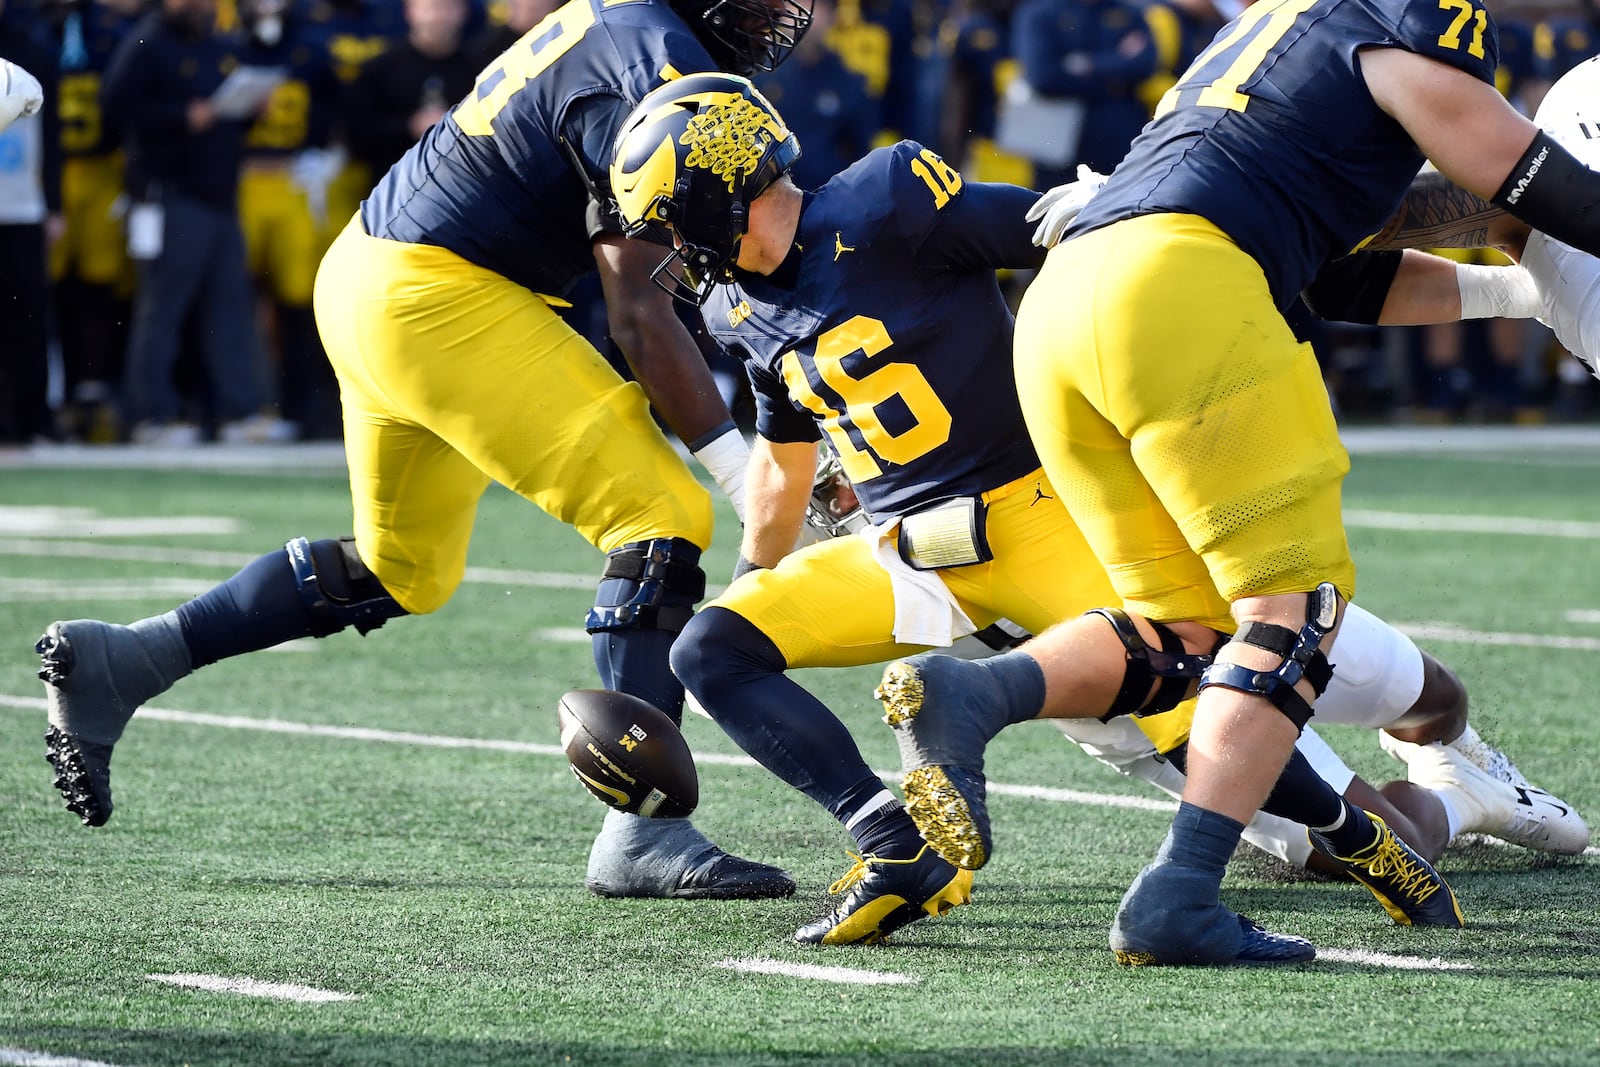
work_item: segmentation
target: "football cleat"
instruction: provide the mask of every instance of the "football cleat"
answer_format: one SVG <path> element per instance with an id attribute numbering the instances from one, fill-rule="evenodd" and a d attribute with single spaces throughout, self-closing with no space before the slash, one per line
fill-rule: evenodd
<path id="1" fill-rule="evenodd" d="M 1349 856 L 1339 856 L 1325 837 L 1314 830 L 1307 830 L 1313 847 L 1367 887 L 1397 924 L 1459 928 L 1464 921 L 1454 892 L 1433 867 L 1393 832 L 1380 817 L 1368 812 L 1377 834 L 1371 844 Z"/>
<path id="2" fill-rule="evenodd" d="M 33 648 L 42 657 L 38 675 L 46 684 L 49 727 L 46 734 L 46 757 L 57 773 L 52 785 L 65 797 L 68 810 L 79 816 L 86 826 L 103 826 L 113 812 L 108 768 L 113 747 L 140 703 L 163 691 L 190 669 L 189 655 L 175 617 L 161 616 L 126 627 L 87 619 L 52 623 Z"/>
<path id="3" fill-rule="evenodd" d="M 848 872 L 828 888 L 831 894 L 848 894 L 831 912 L 800 928 L 794 935 L 796 942 L 812 944 L 882 944 L 891 933 L 925 916 L 941 916 L 953 908 L 971 902 L 972 874 L 945 861 L 926 844 L 910 859 L 894 859 L 871 855 L 853 856 L 855 863 Z"/>
<path id="4" fill-rule="evenodd" d="M 661 898 L 726 900 L 779 898 L 792 895 L 796 886 L 788 874 L 779 868 L 734 856 L 714 844 L 685 818 L 648 818 L 608 809 L 602 829 L 592 846 L 584 886 L 596 895 L 613 898 Z"/>
<path id="5" fill-rule="evenodd" d="M 969 709 L 971 702 L 1000 696 L 983 692 L 983 686 L 994 686 L 990 673 L 951 656 L 922 655 L 888 664 L 875 694 L 885 707 L 885 721 L 895 730 L 905 772 L 902 783 L 906 809 L 925 839 L 946 861 L 966 870 L 980 869 L 993 854 L 983 769 L 983 753 L 989 737 Z"/>
<path id="6" fill-rule="evenodd" d="M 1499 829 L 1491 831 L 1494 836 L 1523 847 L 1565 855 L 1581 854 L 1589 845 L 1590 832 L 1585 821 L 1572 807 L 1545 791 L 1531 786 L 1513 786 L 1517 801 L 1511 815 Z"/>
<path id="7" fill-rule="evenodd" d="M 75 738 L 52 725 L 47 728 L 45 757 L 57 773 L 51 784 L 63 795 L 68 811 L 79 816 L 85 826 L 100 827 L 108 821 L 113 809 L 109 776 L 109 763 L 113 746 L 96 744 Z"/>
<path id="8" fill-rule="evenodd" d="M 1468 724 L 1461 735 L 1455 740 L 1449 743 L 1449 747 L 1454 749 L 1492 777 L 1516 787 L 1527 787 L 1530 783 L 1506 754 L 1483 739 L 1472 725 Z"/>
<path id="9" fill-rule="evenodd" d="M 1410 782 L 1447 796 L 1461 818 L 1457 833 L 1483 833 L 1526 848 L 1561 854 L 1581 854 L 1590 842 L 1590 831 L 1579 812 L 1547 791 L 1531 786 L 1504 754 L 1475 738 L 1478 743 L 1465 746 L 1433 744 L 1419 745 L 1399 741 L 1380 731 L 1380 742 L 1385 751 L 1406 763 Z"/>
<path id="10" fill-rule="evenodd" d="M 1241 937 L 1240 945 L 1232 961 L 1221 961 L 1215 965 L 1267 965 L 1308 962 L 1316 958 L 1316 949 L 1311 941 L 1297 936 L 1280 934 L 1269 931 L 1243 915 L 1237 915 Z M 1183 959 L 1163 959 L 1153 952 L 1129 949 L 1113 949 L 1116 963 L 1126 966 L 1152 966 L 1193 964 L 1198 961 Z"/>

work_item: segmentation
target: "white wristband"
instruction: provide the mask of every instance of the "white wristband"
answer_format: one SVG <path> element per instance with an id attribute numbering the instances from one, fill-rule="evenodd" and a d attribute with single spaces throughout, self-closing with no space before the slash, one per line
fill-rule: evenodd
<path id="1" fill-rule="evenodd" d="M 1521 267 L 1456 264 L 1456 278 L 1460 298 L 1462 319 L 1493 318 L 1511 318 L 1516 319 L 1536 317 L 1542 311 L 1542 304 L 1531 277 Z"/>
<path id="2" fill-rule="evenodd" d="M 707 470 L 729 498 L 741 523 L 745 520 L 744 485 L 750 450 L 743 436 L 736 427 L 731 427 L 723 433 L 693 453 L 697 461 Z"/>

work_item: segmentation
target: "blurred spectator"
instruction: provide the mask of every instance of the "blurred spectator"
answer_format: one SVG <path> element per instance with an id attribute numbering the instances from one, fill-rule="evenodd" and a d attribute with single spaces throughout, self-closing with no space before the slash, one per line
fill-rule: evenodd
<path id="1" fill-rule="evenodd" d="M 1163 94 L 1174 84 L 1193 61 L 1209 44 L 1228 19 L 1212 0 L 1150 0 L 1145 9 L 1145 21 L 1156 47 L 1156 71 L 1139 86 L 1138 94 L 1148 117 L 1153 114 Z"/>
<path id="2" fill-rule="evenodd" d="M 1158 53 L 1140 7 L 1130 0 L 1026 0 L 1018 6 L 1012 26 L 1012 44 L 1028 87 L 1041 98 L 1075 100 L 1082 108 L 1075 139 L 1067 133 L 1068 157 L 1060 166 L 1036 160 L 1036 183 L 1042 188 L 1070 179 L 1075 163 L 1083 163 L 1105 174 L 1114 168 L 1149 117 L 1138 87 L 1157 71 Z"/>
<path id="3" fill-rule="evenodd" d="M 325 248 L 354 214 L 378 178 L 366 164 L 350 156 L 342 118 L 345 111 L 344 100 L 363 67 L 378 55 L 405 39 L 406 29 L 402 0 L 309 0 L 305 16 L 325 42 L 341 92 L 341 103 L 336 119 L 333 142 L 343 159 L 328 189 L 328 225 L 321 235 L 321 245 Z"/>
<path id="4" fill-rule="evenodd" d="M 1029 159 L 1000 149 L 995 140 L 998 103 L 1009 84 L 1020 76 L 1020 67 L 1010 51 L 1010 22 L 1013 10 L 1012 0 L 957 0 L 940 27 L 936 62 L 939 123 L 936 136 L 938 151 L 947 158 L 961 161 L 960 171 L 971 180 L 1002 182 L 1033 186 L 1033 166 Z"/>
<path id="5" fill-rule="evenodd" d="M 474 66 L 480 69 L 486 67 L 521 37 L 561 5 L 561 0 L 507 0 L 502 20 L 496 20 L 494 9 L 490 11 L 491 25 L 473 38 L 468 47 Z"/>
<path id="6" fill-rule="evenodd" d="M 917 128 L 918 54 L 919 31 L 914 0 L 837 0 L 835 15 L 825 33 L 814 25 L 807 34 L 821 36 L 849 69 L 862 76 L 884 127 L 875 140 L 880 144 L 890 144 L 902 137 L 927 138 L 933 133 Z"/>
<path id="7" fill-rule="evenodd" d="M 798 137 L 803 152 L 790 173 L 802 189 L 815 189 L 869 151 L 881 126 L 877 102 L 868 93 L 865 78 L 850 69 L 827 44 L 826 37 L 835 13 L 834 0 L 814 0 L 812 26 L 790 57 L 775 71 L 758 76 L 756 84 L 782 115 L 787 125 Z"/>
<path id="8" fill-rule="evenodd" d="M 284 436 L 284 424 L 263 414 L 263 377 L 237 211 L 238 183 L 245 123 L 220 117 L 210 97 L 239 63 L 239 42 L 214 33 L 215 0 L 161 0 L 160 6 L 140 21 L 117 48 L 105 76 L 101 104 L 109 120 L 122 131 L 127 163 L 129 251 L 139 262 L 139 280 L 127 358 L 125 399 L 135 443 L 186 445 L 198 440 L 198 427 L 182 418 L 182 398 L 173 382 L 173 369 L 186 328 L 194 318 L 220 438 L 227 441 L 272 440 Z"/>
<path id="9" fill-rule="evenodd" d="M 320 233 L 328 227 L 328 188 L 339 166 L 327 148 L 340 92 L 325 47 L 301 12 L 287 0 L 239 0 L 240 18 L 249 40 L 245 55 L 248 64 L 283 68 L 289 78 L 273 91 L 260 115 L 247 131 L 238 203 L 248 263 L 266 313 L 261 336 L 271 344 L 281 412 L 307 439 L 329 439 L 341 436 L 337 382 L 320 344 L 311 307 L 312 285 L 321 255 Z"/>
<path id="10" fill-rule="evenodd" d="M 17 118 L 0 133 L 0 339 L 0 442 L 27 442 L 54 437 L 54 419 L 48 401 L 48 319 L 47 228 L 55 237 L 60 235 L 60 163 L 56 63 L 45 39 L 23 23 L 4 20 L 5 0 L 0 0 L 0 55 L 33 75 L 45 92 L 43 110 Z"/>
<path id="11" fill-rule="evenodd" d="M 466 0 L 406 0 L 405 13 L 408 30 L 405 40 L 370 60 L 362 69 L 346 98 L 345 123 L 347 142 L 353 156 L 367 165 L 374 177 L 383 175 L 445 112 L 473 88 L 479 68 L 464 45 L 462 35 L 467 13 Z"/>
<path id="12" fill-rule="evenodd" d="M 66 438 L 109 444 L 121 436 L 118 396 L 123 375 L 134 271 L 126 255 L 123 222 L 124 163 L 119 131 L 109 126 L 100 106 L 101 79 L 114 49 L 134 23 L 142 0 L 62 0 L 47 8 L 47 25 L 57 46 L 61 70 L 58 91 L 62 164 L 61 192 L 64 233 L 51 249 L 54 311 L 63 369 L 62 405 L 57 425 Z"/>

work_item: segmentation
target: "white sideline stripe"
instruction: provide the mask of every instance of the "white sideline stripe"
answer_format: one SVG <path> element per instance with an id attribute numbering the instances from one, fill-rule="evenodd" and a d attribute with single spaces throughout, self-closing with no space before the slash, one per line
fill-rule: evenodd
<path id="1" fill-rule="evenodd" d="M 147 974 L 146 978 L 153 981 L 179 987 L 234 994 L 252 997 L 308 1003 L 327 1003 L 360 1000 L 359 994 L 342 993 L 299 984 L 267 982 L 251 978 L 233 978 L 215 975 L 177 973 L 173 974 Z"/>
<path id="2" fill-rule="evenodd" d="M 176 598 L 187 599 L 204 592 L 210 583 L 200 577 L 183 578 L 163 577 L 123 580 L 90 579 L 81 581 L 24 578 L 0 576 L 0 603 L 17 603 L 116 600 L 168 600 Z"/>
<path id="3" fill-rule="evenodd" d="M 17 1048 L 0 1048 L 0 1064 L 13 1065 L 20 1067 L 117 1067 L 110 1063 L 67 1056 L 63 1056 Z"/>
<path id="4" fill-rule="evenodd" d="M 1600 638 L 1593 637 L 1476 631 L 1448 623 L 1393 623 L 1394 627 L 1410 637 L 1444 642 L 1585 651 L 1600 651 Z"/>
<path id="5" fill-rule="evenodd" d="M 196 725 L 439 748 L 498 751 L 522 754 L 565 757 L 564 749 L 558 745 L 507 740 L 453 737 L 355 727 L 341 727 L 265 718 L 230 716 L 145 706 L 136 713 L 140 719 Z M 1102 794 L 1070 789 L 989 782 L 988 793 L 1048 801 L 1169 813 L 1178 809 L 1174 801 L 1120 794 Z M 696 753 L 695 764 L 737 767 L 758 767 L 757 762 L 748 756 L 717 753 Z M 46 711 L 46 698 L 0 693 L 0 706 L 27 711 Z M 886 782 L 900 782 L 903 776 L 899 771 L 873 769 Z M 1600 847 L 1588 846 L 1583 855 L 1600 855 Z M 1483 842 L 1516 847 L 1487 836 Z"/>
<path id="6" fill-rule="evenodd" d="M 431 735 L 357 727 L 344 727 L 296 722 L 277 719 L 219 715 L 146 706 L 137 711 L 139 719 L 275 733 L 304 735 L 439 748 L 487 750 L 536 755 L 565 756 L 560 745 L 516 741 Z M 736 766 L 757 766 L 750 757 L 704 753 L 695 755 L 696 763 Z M 0 706 L 41 711 L 47 708 L 46 699 L 0 694 Z"/>
<path id="7" fill-rule="evenodd" d="M 568 627 L 552 627 L 533 630 L 533 636 L 541 640 L 556 643 L 579 643 L 586 644 L 591 641 L 591 636 L 586 630 Z"/>
<path id="8" fill-rule="evenodd" d="M 63 557 L 172 564 L 237 570 L 263 554 L 182 549 L 157 546 L 107 545 L 95 542 L 36 540 L 0 537 L 0 555 L 32 556 L 48 558 Z M 582 590 L 593 590 L 599 575 L 582 575 L 560 572 L 547 572 L 468 567 L 462 579 L 468 583 Z"/>
<path id="9" fill-rule="evenodd" d="M 1370 528 L 1428 532 L 1453 532 L 1521 535 L 1584 539 L 1600 539 L 1600 523 L 1579 521 L 1535 519 L 1503 516 L 1474 516 L 1393 512 L 1354 509 L 1344 511 L 1344 522 L 1347 527 Z"/>
<path id="10" fill-rule="evenodd" d="M 862 969 L 795 963 L 756 958 L 728 958 L 717 962 L 712 966 L 742 972 L 848 984 L 872 985 L 913 984 L 920 982 L 920 977 L 896 973 Z"/>
<path id="11" fill-rule="evenodd" d="M 1406 970 L 1435 970 L 1448 971 L 1473 970 L 1476 966 L 1466 962 L 1448 961 L 1438 957 L 1428 958 L 1391 954 L 1359 949 L 1331 949 L 1318 946 L 1316 960 L 1321 961 L 1339 962 Z"/>

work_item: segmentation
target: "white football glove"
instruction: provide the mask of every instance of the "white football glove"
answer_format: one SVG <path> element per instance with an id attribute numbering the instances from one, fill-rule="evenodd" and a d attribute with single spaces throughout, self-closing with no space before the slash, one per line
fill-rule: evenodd
<path id="1" fill-rule="evenodd" d="M 1560 343 L 1600 378 L 1600 351 L 1600 260 L 1535 231 L 1528 238 L 1521 262 L 1541 296 L 1541 308 L 1537 317 L 1554 332 Z"/>
<path id="2" fill-rule="evenodd" d="M 7 60 L 0 60 L 0 131 L 10 126 L 19 117 L 32 115 L 39 111 L 44 101 L 43 89 L 37 79 L 20 67 Z"/>
<path id="3" fill-rule="evenodd" d="M 1058 243 L 1063 233 L 1095 194 L 1107 182 L 1107 176 L 1098 173 L 1081 163 L 1077 168 L 1077 180 L 1054 187 L 1044 193 L 1027 212 L 1026 221 L 1042 221 L 1033 234 L 1032 241 L 1038 247 L 1052 248 Z"/>

